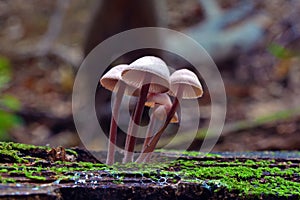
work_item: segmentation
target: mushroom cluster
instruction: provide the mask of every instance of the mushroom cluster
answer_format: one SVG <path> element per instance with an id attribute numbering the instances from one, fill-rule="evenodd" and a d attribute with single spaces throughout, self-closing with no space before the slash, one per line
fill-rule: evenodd
<path id="1" fill-rule="evenodd" d="M 108 146 L 108 150 L 106 164 L 114 164 L 115 149 L 117 134 L 117 130 L 120 106 L 124 95 L 136 96 L 138 99 L 133 115 L 130 119 L 125 143 L 123 163 L 134 162 L 134 153 L 137 134 L 141 119 L 142 114 L 145 106 L 150 107 L 153 111 L 150 117 L 149 125 L 145 137 L 141 153 L 135 162 L 148 162 L 161 136 L 169 123 L 178 123 L 179 119 L 176 112 L 180 99 L 189 99 L 201 97 L 203 93 L 202 87 L 197 77 L 192 71 L 185 69 L 177 70 L 171 76 L 167 64 L 161 59 L 154 56 L 145 56 L 136 60 L 129 65 L 125 64 L 117 65 L 107 72 L 100 80 L 101 85 L 105 88 L 116 93 L 115 99 L 113 104 Z M 154 129 L 155 125 L 158 120 L 165 120 L 159 131 L 154 134 Z M 174 103 L 171 102 L 169 95 L 174 96 Z"/>

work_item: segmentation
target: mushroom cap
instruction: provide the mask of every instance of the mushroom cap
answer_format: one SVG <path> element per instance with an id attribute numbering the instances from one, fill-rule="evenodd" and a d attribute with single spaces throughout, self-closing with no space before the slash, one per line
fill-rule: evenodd
<path id="1" fill-rule="evenodd" d="M 127 85 L 122 79 L 121 73 L 130 65 L 125 64 L 121 64 L 112 68 L 105 74 L 104 74 L 100 80 L 101 85 L 105 88 L 115 93 L 118 87 L 116 87 L 119 81 L 125 84 L 126 84 L 125 94 L 133 96 L 138 96 L 138 93 L 137 88 Z"/>
<path id="2" fill-rule="evenodd" d="M 167 116 L 170 109 L 171 108 L 164 105 L 160 105 L 154 109 L 153 114 L 155 117 L 161 120 L 165 119 L 166 115 Z M 171 123 L 178 123 L 179 121 L 177 113 L 175 113 L 170 122 Z"/>
<path id="3" fill-rule="evenodd" d="M 168 113 L 172 106 L 172 103 L 169 96 L 165 93 L 151 93 L 149 94 L 148 95 L 147 100 L 145 104 L 145 106 L 151 107 L 152 108 L 156 106 L 157 104 L 159 105 L 155 108 L 154 109 L 153 114 L 158 118 L 163 121 L 163 117 L 167 115 L 167 111 Z M 176 112 L 171 120 L 171 123 L 178 123 L 178 116 Z"/>
<path id="4" fill-rule="evenodd" d="M 146 100 L 145 106 L 153 108 L 156 105 L 154 104 L 165 105 L 172 106 L 172 103 L 169 96 L 165 93 L 149 93 L 147 97 L 147 102 Z"/>
<path id="5" fill-rule="evenodd" d="M 170 89 L 169 94 L 175 97 L 179 86 L 183 87 L 183 94 L 182 98 L 185 99 L 192 99 L 197 98 L 202 96 L 203 92 L 203 90 L 199 80 L 195 73 L 187 69 L 182 69 L 174 72 L 170 77 Z"/>
<path id="6" fill-rule="evenodd" d="M 122 73 L 122 77 L 123 79 L 127 84 L 132 86 L 136 88 L 141 88 L 143 84 L 146 75 L 147 76 L 151 76 L 151 78 L 149 92 L 157 93 L 161 93 L 166 92 L 169 90 L 169 79 L 170 73 L 168 68 L 165 62 L 161 59 L 157 57 L 153 56 L 145 56 L 136 60 L 130 64 L 128 68 L 125 69 Z"/>

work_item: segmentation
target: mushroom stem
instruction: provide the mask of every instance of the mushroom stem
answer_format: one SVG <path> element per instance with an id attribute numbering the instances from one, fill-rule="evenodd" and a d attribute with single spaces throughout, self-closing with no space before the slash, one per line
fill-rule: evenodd
<path id="1" fill-rule="evenodd" d="M 115 149 L 116 142 L 117 136 L 117 124 L 119 116 L 119 110 L 124 93 L 126 86 L 123 82 L 119 82 L 119 86 L 117 90 L 116 95 L 113 106 L 112 111 L 112 112 L 109 137 L 108 150 L 106 164 L 111 165 L 114 163 Z"/>
<path id="2" fill-rule="evenodd" d="M 144 161 L 148 153 L 152 153 L 154 150 L 161 136 L 167 127 L 175 113 L 178 107 L 179 103 L 179 102 L 182 98 L 183 94 L 183 87 L 180 85 L 179 84 L 175 99 L 169 112 L 168 113 L 166 120 L 163 126 L 152 138 L 152 139 L 140 156 L 139 161 Z"/>
<path id="3" fill-rule="evenodd" d="M 148 128 L 147 131 L 144 142 L 142 150 L 143 151 L 145 150 L 147 146 L 151 139 L 153 132 L 156 122 L 156 119 L 153 113 L 152 112 L 150 119 L 150 123 Z"/>
<path id="4" fill-rule="evenodd" d="M 143 153 L 144 152 L 148 145 L 152 137 L 153 132 L 156 122 L 156 116 L 155 118 L 154 113 L 152 113 L 150 119 L 150 121 L 147 131 L 143 145 L 142 150 Z M 137 163 L 141 163 L 141 162 L 145 161 L 142 156 L 142 153 L 141 153 L 139 157 L 138 157 L 136 161 Z M 150 156 L 145 157 L 147 158 L 150 157 Z"/>
<path id="5" fill-rule="evenodd" d="M 145 103 L 147 99 L 147 95 L 150 87 L 151 76 L 147 74 L 144 78 L 142 87 L 140 93 L 140 94 L 135 111 L 133 117 L 133 122 L 131 119 L 128 129 L 125 145 L 125 152 L 123 160 L 123 163 L 132 162 L 133 162 L 134 153 L 134 149 L 137 131 L 138 131 L 138 125 L 140 124 L 141 118 L 144 108 Z"/>

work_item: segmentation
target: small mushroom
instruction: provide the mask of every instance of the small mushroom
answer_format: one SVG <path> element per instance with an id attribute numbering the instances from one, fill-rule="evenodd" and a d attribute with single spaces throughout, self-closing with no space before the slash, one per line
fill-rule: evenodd
<path id="1" fill-rule="evenodd" d="M 119 116 L 119 111 L 122 99 L 124 94 L 133 95 L 137 94 L 135 93 L 134 92 L 135 88 L 126 84 L 126 83 L 122 81 L 122 79 L 121 75 L 122 71 L 129 67 L 125 64 L 121 64 L 116 66 L 111 69 L 105 74 L 103 76 L 100 80 L 101 85 L 105 88 L 111 91 L 116 93 L 116 96 L 113 104 L 111 121 L 110 128 L 109 139 L 107 157 L 106 164 L 110 164 L 110 165 L 114 163 L 115 147 L 117 136 L 117 123 Z"/>
<path id="2" fill-rule="evenodd" d="M 150 56 L 144 56 L 131 63 L 127 69 L 122 72 L 122 78 L 127 84 L 132 86 L 136 88 L 141 88 L 139 98 L 134 113 L 133 118 L 130 122 L 127 133 L 126 141 L 125 146 L 125 152 L 123 160 L 123 163 L 133 162 L 135 141 L 135 136 L 138 130 L 138 126 L 136 126 L 140 124 L 141 117 L 147 97 L 148 92 L 157 93 L 163 93 L 169 91 L 169 70 L 165 62 L 158 57 Z"/>
<path id="3" fill-rule="evenodd" d="M 151 139 L 153 135 L 154 128 L 157 121 L 157 119 L 162 120 L 164 120 L 172 105 L 170 98 L 166 93 L 154 94 L 156 93 L 150 93 L 148 96 L 147 102 L 145 104 L 146 106 L 153 107 L 154 109 L 150 117 L 150 121 L 146 134 L 142 150 L 142 152 L 145 150 Z M 151 153 L 148 154 L 150 155 L 146 155 L 146 156 L 142 161 L 142 156 L 140 155 L 136 162 L 140 163 L 149 161 L 150 157 L 151 157 Z M 170 123 L 178 123 L 178 117 L 176 112 L 175 114 L 172 118 Z"/>
<path id="4" fill-rule="evenodd" d="M 176 97 L 175 98 L 173 104 L 168 114 L 165 122 L 163 126 L 152 138 L 152 139 L 146 148 L 141 154 L 142 158 L 140 159 L 145 159 L 145 157 L 148 153 L 153 152 L 157 144 L 159 139 L 164 131 L 167 127 L 175 113 L 179 104 L 180 99 L 192 99 L 197 98 L 202 96 L 203 92 L 202 86 L 201 86 L 200 82 L 197 77 L 196 74 L 189 70 L 185 69 L 181 69 L 174 72 L 170 77 L 170 89 L 169 94 Z"/>
<path id="5" fill-rule="evenodd" d="M 144 105 L 152 108 L 156 106 L 155 110 L 153 112 L 154 116 L 159 119 L 162 120 L 163 120 L 165 115 L 163 114 L 166 110 L 168 114 L 168 112 L 170 109 L 172 105 L 172 103 L 169 96 L 165 93 L 150 93 L 147 98 L 146 104 Z M 177 123 L 178 121 L 178 117 L 176 112 L 172 119 L 171 118 L 171 123 Z"/>

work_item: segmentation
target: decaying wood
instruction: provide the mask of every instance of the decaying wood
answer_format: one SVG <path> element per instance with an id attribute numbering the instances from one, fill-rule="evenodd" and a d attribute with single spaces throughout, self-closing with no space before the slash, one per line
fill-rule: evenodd
<path id="1" fill-rule="evenodd" d="M 242 199 L 265 198 L 280 199 L 285 198 L 284 194 L 272 195 L 262 194 L 255 196 L 248 194 L 240 193 L 236 190 L 230 190 L 217 181 L 209 183 L 209 177 L 213 178 L 218 178 L 220 174 L 199 174 L 193 179 L 184 180 L 184 175 L 179 176 L 181 170 L 189 169 L 187 176 L 190 176 L 198 170 L 202 168 L 216 167 L 217 170 L 221 170 L 221 168 L 230 166 L 238 170 L 235 166 L 241 166 L 242 171 L 236 171 L 236 173 L 241 173 L 236 180 L 245 181 L 249 175 L 243 174 L 243 169 L 247 167 L 252 171 L 262 167 L 263 171 L 263 176 L 257 180 L 263 183 L 267 181 L 268 176 L 281 178 L 295 183 L 295 187 L 299 182 L 299 176 L 296 174 L 288 174 L 282 173 L 276 174 L 268 172 L 266 167 L 282 170 L 287 169 L 296 170 L 299 166 L 300 156 L 299 152 L 258 152 L 232 153 L 226 152 L 208 156 L 194 152 L 191 156 L 186 152 L 162 151 L 164 152 L 154 154 L 155 159 L 163 166 L 151 168 L 151 164 L 145 167 L 149 170 L 144 174 L 138 170 L 145 170 L 133 164 L 129 166 L 114 166 L 115 170 L 111 170 L 112 167 L 99 163 L 98 168 L 85 168 L 98 162 L 88 151 L 76 148 L 71 149 L 42 147 L 32 146 L 26 146 L 14 143 L 2 143 L 0 145 L 1 154 L 0 163 L 0 173 L 1 177 L 0 192 L 0 199 L 10 198 L 11 199 L 200 199 Z M 295 193 L 288 198 L 295 199 L 299 198 L 300 194 Z M 255 181 L 255 176 L 250 174 L 250 182 Z M 101 155 L 105 156 L 105 152 L 92 152 Z M 6 152 L 8 149 L 12 152 L 16 152 L 18 154 L 11 154 Z M 174 160 L 173 164 L 168 165 L 168 160 Z M 200 180 L 201 176 L 206 177 L 203 183 Z M 173 175 L 165 175 L 170 171 Z M 80 166 L 87 166 L 80 170 Z M 66 159 L 71 156 L 75 159 Z M 184 162 L 191 163 L 186 166 Z M 231 172 L 233 176 L 235 172 Z M 180 160 L 178 163 L 176 159 Z"/>

